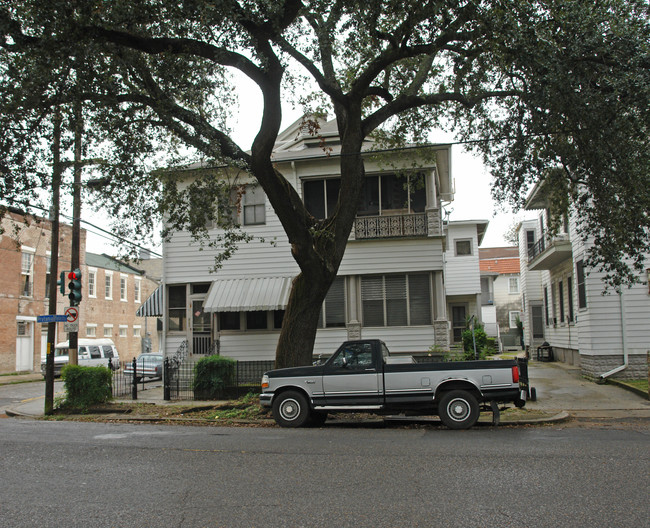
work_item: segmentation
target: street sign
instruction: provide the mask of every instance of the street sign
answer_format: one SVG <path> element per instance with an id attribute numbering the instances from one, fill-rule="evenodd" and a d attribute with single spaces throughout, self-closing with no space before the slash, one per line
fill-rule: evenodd
<path id="1" fill-rule="evenodd" d="M 78 308 L 74 307 L 70 307 L 66 309 L 65 314 L 66 318 L 65 320 L 70 323 L 77 321 L 79 313 Z"/>
<path id="2" fill-rule="evenodd" d="M 69 333 L 72 332 L 78 332 L 79 328 L 79 323 L 77 322 L 65 322 L 64 325 L 64 331 Z"/>
<path id="3" fill-rule="evenodd" d="M 68 319 L 67 315 L 59 315 L 53 314 L 55 315 L 43 315 L 37 316 L 37 323 L 63 322 L 66 322 Z"/>

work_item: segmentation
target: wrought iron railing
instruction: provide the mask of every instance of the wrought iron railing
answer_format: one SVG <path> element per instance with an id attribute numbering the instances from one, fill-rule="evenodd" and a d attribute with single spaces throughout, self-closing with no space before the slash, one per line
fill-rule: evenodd
<path id="1" fill-rule="evenodd" d="M 357 217 L 355 221 L 355 239 L 368 239 L 397 237 L 420 236 L 427 236 L 428 230 L 427 213 L 413 213 L 406 214 Z"/>

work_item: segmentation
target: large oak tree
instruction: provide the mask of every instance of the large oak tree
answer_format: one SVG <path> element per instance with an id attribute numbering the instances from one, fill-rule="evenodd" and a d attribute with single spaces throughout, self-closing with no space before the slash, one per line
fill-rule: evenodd
<path id="1" fill-rule="evenodd" d="M 134 144 L 134 134 L 171 134 L 210 163 L 232 165 L 247 171 L 260 183 L 282 224 L 301 272 L 294 281 L 276 354 L 277 367 L 310 363 L 320 306 L 337 272 L 355 216 L 364 178 L 362 140 L 374 134 L 384 146 L 426 141 L 431 129 L 449 127 L 483 154 L 493 170 L 495 196 L 519 205 L 531 184 L 546 178 L 558 213 L 570 204 L 576 208 L 581 230 L 595 238 L 590 263 L 607 271 L 614 285 L 633 279 L 641 268 L 649 245 L 649 184 L 650 33 L 646 0 L 405 0 L 301 0 L 24 0 L 19 2 L 0 0 L 0 44 L 6 61 L 81 57 L 88 74 L 83 97 L 102 117 L 96 124 L 113 141 L 115 163 L 106 163 L 104 198 L 117 213 L 145 188 L 153 193 L 147 170 L 139 171 L 137 180 L 129 176 L 128 163 L 142 162 L 142 145 Z M 341 138 L 341 191 L 336 209 L 323 221 L 310 216 L 296 191 L 272 165 L 272 151 L 280 129 L 282 102 L 296 92 L 307 109 L 334 112 Z M 262 94 L 261 124 L 249 154 L 232 140 L 225 125 L 234 86 L 228 72 L 235 70 L 253 80 Z M 174 220 L 173 227 L 199 230 L 205 215 L 218 214 L 213 208 L 199 212 L 186 211 L 188 197 L 172 186 L 173 191 L 156 202 Z M 25 89 L 16 97 L 27 107 L 52 104 L 19 73 L 2 71 Z M 190 192 L 220 204 L 214 173 L 207 172 Z"/>

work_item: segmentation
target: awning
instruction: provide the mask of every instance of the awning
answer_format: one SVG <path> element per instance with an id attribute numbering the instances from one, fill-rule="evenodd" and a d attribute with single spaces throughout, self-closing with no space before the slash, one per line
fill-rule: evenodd
<path id="1" fill-rule="evenodd" d="M 204 311 L 215 312 L 260 311 L 283 310 L 287 305 L 293 277 L 258 277 L 250 278 L 221 280 L 213 281 L 203 305 Z"/>
<path id="2" fill-rule="evenodd" d="M 164 305 L 163 304 L 163 286 L 159 286 L 136 311 L 136 317 L 159 317 L 163 316 Z"/>

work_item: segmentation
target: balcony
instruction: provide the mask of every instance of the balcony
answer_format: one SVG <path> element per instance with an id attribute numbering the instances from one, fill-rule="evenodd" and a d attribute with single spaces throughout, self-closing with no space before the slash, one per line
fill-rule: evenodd
<path id="1" fill-rule="evenodd" d="M 571 259 L 572 255 L 572 248 L 568 234 L 560 234 L 553 237 L 546 236 L 535 243 L 528 251 L 528 269 L 532 271 L 549 270 L 567 260 Z"/>
<path id="2" fill-rule="evenodd" d="M 442 234 L 439 209 L 433 209 L 423 213 L 393 214 L 384 214 L 377 216 L 361 216 L 356 218 L 353 231 L 350 239 L 359 240 L 391 238 L 417 237 L 438 236 Z"/>

